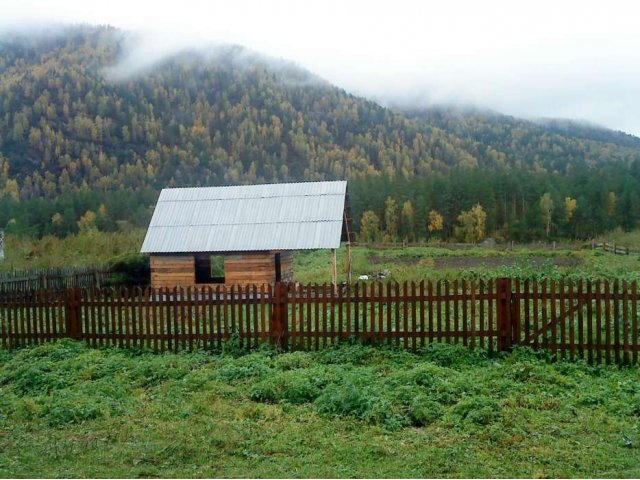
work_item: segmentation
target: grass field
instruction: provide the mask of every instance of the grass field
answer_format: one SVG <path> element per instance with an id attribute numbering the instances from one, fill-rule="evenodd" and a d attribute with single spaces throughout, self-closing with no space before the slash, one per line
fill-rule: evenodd
<path id="1" fill-rule="evenodd" d="M 5 241 L 5 260 L 0 263 L 0 271 L 66 267 L 78 267 L 102 265 L 138 253 L 144 239 L 145 231 L 140 229 L 127 232 L 118 232 L 110 233 L 94 231 L 83 232 L 77 235 L 71 235 L 62 239 L 52 236 L 37 239 L 13 235 L 7 235 Z"/>
<path id="2" fill-rule="evenodd" d="M 616 255 L 588 249 L 578 249 L 565 250 L 518 248 L 507 250 L 489 249 L 480 247 L 461 250 L 438 247 L 409 247 L 402 249 L 377 249 L 355 246 L 352 250 L 352 271 L 354 280 L 360 275 L 387 271 L 388 275 L 385 279 L 399 282 L 426 279 L 450 279 L 461 278 L 474 279 L 504 277 L 538 279 L 558 279 L 563 278 L 586 279 L 606 278 L 632 281 L 640 279 L 640 255 Z M 310 252 L 297 252 L 294 256 L 294 275 L 296 280 L 304 284 L 315 282 L 319 283 L 330 282 L 330 252 L 321 250 Z M 344 269 L 346 249 L 338 250 L 339 280 L 345 279 Z"/>
<path id="3" fill-rule="evenodd" d="M 516 247 L 512 249 L 478 247 L 474 248 L 410 247 L 402 249 L 376 249 L 356 246 L 352 250 L 352 271 L 355 280 L 360 275 L 388 271 L 386 279 L 400 282 L 425 279 L 460 278 L 494 278 L 500 276 L 536 279 L 583 278 L 607 278 L 633 281 L 640 280 L 640 255 L 624 256 L 581 248 L 582 244 L 555 250 L 542 246 Z M 133 230 L 129 232 L 114 233 L 86 232 L 63 239 L 48 237 L 38 240 L 8 235 L 6 241 L 6 260 L 0 263 L 0 270 L 99 265 L 107 264 L 116 260 L 137 255 L 144 237 L 144 230 Z M 302 284 L 331 282 L 331 253 L 327 250 L 294 252 L 294 279 Z M 619 244 L 639 248 L 638 240 L 640 233 L 634 232 L 625 234 L 618 232 L 610 235 Z M 346 278 L 345 267 L 346 247 L 338 250 L 338 274 L 340 282 Z"/>
<path id="4" fill-rule="evenodd" d="M 552 363 L 542 355 L 523 350 L 489 359 L 484 351 L 436 344 L 418 355 L 353 345 L 311 353 L 278 354 L 267 350 L 236 356 L 232 344 L 224 354 L 153 354 L 120 350 L 93 350 L 71 341 L 8 353 L 0 351 L 0 477 L 437 477 L 640 477 L 640 370 L 562 362 Z"/>

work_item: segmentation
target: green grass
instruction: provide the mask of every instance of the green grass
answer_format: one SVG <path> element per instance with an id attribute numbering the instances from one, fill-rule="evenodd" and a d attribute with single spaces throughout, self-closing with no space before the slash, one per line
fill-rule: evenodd
<path id="1" fill-rule="evenodd" d="M 580 248 L 577 244 L 575 249 L 571 250 L 517 247 L 513 250 L 484 248 L 456 249 L 437 247 L 410 247 L 402 249 L 374 249 L 356 246 L 352 250 L 352 270 L 354 281 L 360 275 L 389 270 L 387 279 L 400 282 L 411 281 L 463 278 L 485 279 L 506 276 L 517 278 L 558 279 L 562 278 L 587 279 L 606 278 L 632 281 L 640 279 L 640 255 L 623 256 Z M 138 253 L 145 234 L 144 230 L 134 230 L 127 232 L 108 233 L 92 231 L 64 238 L 48 237 L 37 240 L 8 234 L 6 241 L 6 260 L 0 263 L 0 270 L 97 265 L 107 264 Z M 299 251 L 294 253 L 294 279 L 302 284 L 331 282 L 331 254 L 329 250 Z M 338 281 L 346 280 L 345 265 L 346 247 L 338 250 Z M 640 238 L 640 232 L 625 233 L 618 234 L 629 240 L 626 245 L 635 246 L 631 239 Z M 469 265 L 456 265 L 466 259 L 476 260 Z M 554 261 L 560 262 L 562 266 L 555 266 Z"/>
<path id="2" fill-rule="evenodd" d="M 495 477 L 638 477 L 640 473 L 640 369 L 551 362 L 542 354 L 523 350 L 491 359 L 484 351 L 437 344 L 417 354 L 353 345 L 311 353 L 277 354 L 269 349 L 245 355 L 219 354 L 154 354 L 120 350 L 93 350 L 71 341 L 12 352 L 0 351 L 0 477 Z M 623 433 L 634 443 L 630 449 L 624 445 Z"/>
<path id="3" fill-rule="evenodd" d="M 640 280 L 640 255 L 621 256 L 587 249 L 563 250 L 517 248 L 513 250 L 497 250 L 478 248 L 460 250 L 432 247 L 409 247 L 402 249 L 373 249 L 355 246 L 352 250 L 352 277 L 354 281 L 362 274 L 370 274 L 387 270 L 389 274 L 386 279 L 399 282 L 412 281 L 462 278 L 471 279 L 486 279 L 500 277 L 508 277 L 526 279 L 599 279 Z M 329 251 L 318 250 L 309 252 L 296 252 L 294 256 L 294 278 L 303 284 L 331 282 L 331 255 Z M 345 265 L 346 248 L 338 250 L 338 281 L 346 280 Z M 455 264 L 467 260 L 471 266 Z M 555 265 L 556 260 L 561 266 Z"/>
<path id="4" fill-rule="evenodd" d="M 601 242 L 605 241 L 610 243 L 614 242 L 618 245 L 636 249 L 640 249 L 640 230 L 637 230 L 629 232 L 625 232 L 620 229 L 618 229 L 598 237 L 597 241 Z"/>
<path id="5" fill-rule="evenodd" d="M 5 260 L 0 263 L 0 271 L 13 270 L 25 270 L 47 268 L 96 266 L 109 263 L 130 255 L 138 253 L 145 235 L 145 230 L 138 229 L 125 232 L 115 232 L 111 233 L 91 231 L 69 236 L 62 239 L 53 236 L 49 236 L 39 239 L 13 235 L 6 235 Z"/>

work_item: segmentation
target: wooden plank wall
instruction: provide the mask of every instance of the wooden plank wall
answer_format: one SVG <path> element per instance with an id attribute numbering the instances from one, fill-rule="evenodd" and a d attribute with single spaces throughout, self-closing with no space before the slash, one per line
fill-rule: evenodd
<path id="1" fill-rule="evenodd" d="M 191 286 L 195 285 L 195 261 L 193 255 L 151 255 L 150 259 L 151 277 L 151 284 L 153 288 L 183 286 Z"/>
<path id="2" fill-rule="evenodd" d="M 282 277 L 281 282 L 293 282 L 293 251 L 282 251 L 281 254 L 281 273 Z"/>
<path id="3" fill-rule="evenodd" d="M 275 252 L 244 252 L 224 255 L 225 285 L 270 285 L 275 284 Z M 196 286 L 194 255 L 151 255 L 151 286 L 155 288 L 166 287 L 171 288 L 177 286 Z M 281 252 L 281 267 L 282 281 L 289 282 L 293 280 L 293 253 L 289 251 Z"/>
<path id="4" fill-rule="evenodd" d="M 275 271 L 274 254 L 271 252 L 249 252 L 235 254 L 225 255 L 224 259 L 225 281 L 226 284 L 244 285 L 251 284 L 261 285 L 262 284 L 271 284 L 275 283 Z"/>

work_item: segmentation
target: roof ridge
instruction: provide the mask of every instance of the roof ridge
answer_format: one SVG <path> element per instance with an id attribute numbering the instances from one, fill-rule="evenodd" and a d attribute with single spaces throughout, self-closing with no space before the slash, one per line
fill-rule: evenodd
<path id="1" fill-rule="evenodd" d="M 277 198 L 309 197 L 328 196 L 344 196 L 344 193 L 317 193 L 315 194 L 298 194 L 266 195 L 251 197 L 239 197 L 210 198 L 190 199 L 158 199 L 158 202 L 190 202 L 208 200 L 215 201 L 238 200 L 256 199 Z"/>
<path id="2" fill-rule="evenodd" d="M 204 189 L 212 189 L 235 188 L 245 188 L 267 186 L 272 186 L 276 185 L 280 186 L 291 185 L 301 185 L 318 184 L 341 183 L 347 183 L 347 180 L 327 180 L 323 181 L 313 181 L 291 182 L 280 183 L 278 182 L 270 183 L 266 183 L 246 185 L 221 185 L 201 186 L 179 187 L 166 187 L 161 190 L 171 190 Z"/>

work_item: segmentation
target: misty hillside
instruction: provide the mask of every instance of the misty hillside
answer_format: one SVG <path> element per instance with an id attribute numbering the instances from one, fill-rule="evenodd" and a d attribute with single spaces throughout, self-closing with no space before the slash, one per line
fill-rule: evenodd
<path id="1" fill-rule="evenodd" d="M 402 112 L 408 117 L 438 127 L 463 140 L 465 149 L 475 157 L 485 159 L 486 164 L 499 168 L 505 164 L 520 168 L 563 173 L 578 165 L 600 168 L 613 161 L 630 162 L 640 159 L 640 138 L 627 134 L 600 127 L 567 120 L 546 119 L 534 122 L 492 112 L 478 110 L 449 107 L 436 107 L 428 109 L 406 109 Z"/>
<path id="2" fill-rule="evenodd" d="M 460 140 L 434 127 L 412 121 L 368 101 L 350 95 L 302 71 L 271 67 L 268 63 L 244 60 L 238 48 L 221 49 L 206 56 L 191 51 L 169 58 L 149 72 L 114 81 L 106 80 L 104 67 L 115 66 L 121 56 L 122 34 L 114 29 L 70 29 L 65 36 L 5 41 L 0 50 L 0 150 L 8 165 L 8 176 L 18 181 L 20 197 L 51 196 L 88 185 L 108 189 L 127 187 L 284 181 L 352 177 L 371 172 L 397 172 L 407 177 L 445 170 L 455 165 L 477 166 L 476 160 L 459 146 Z"/>
<path id="3" fill-rule="evenodd" d="M 318 80 L 306 71 L 274 65 L 233 47 L 204 54 L 189 51 L 167 59 L 152 70 L 111 81 L 104 77 L 123 57 L 124 34 L 116 29 L 83 27 L 35 38 L 15 37 L 4 39 L 0 51 L 0 152 L 5 159 L 3 185 L 7 178 L 16 179 L 20 197 L 51 196 L 89 186 L 107 190 L 125 187 L 210 184 L 351 178 L 378 171 L 410 178 L 455 167 L 502 169 L 509 167 L 563 172 L 582 163 L 598 166 L 611 161 L 640 159 L 640 140 L 611 132 L 535 124 L 502 116 L 459 115 L 440 110 L 426 111 L 408 118 Z"/>
<path id="4" fill-rule="evenodd" d="M 603 129 L 564 122 L 535 123 L 499 115 L 438 109 L 402 113 L 352 95 L 285 61 L 268 59 L 237 46 L 184 52 L 165 58 L 151 68 L 137 69 L 127 56 L 131 42 L 126 33 L 109 27 L 75 27 L 46 34 L 13 34 L 0 38 L 0 229 L 8 224 L 15 231 L 39 235 L 50 233 L 64 235 L 90 225 L 106 230 L 146 225 L 159 188 L 171 186 L 338 179 L 350 178 L 356 226 L 364 209 L 374 207 L 382 219 L 387 196 L 416 204 L 411 236 L 425 235 L 429 209 L 436 208 L 444 214 L 444 233 L 453 234 L 459 212 L 482 200 L 488 213 L 488 229 L 501 229 L 501 235 L 533 238 L 540 235 L 535 208 L 542 193 L 551 190 L 558 206 L 568 194 L 580 196 L 585 174 L 602 190 L 582 199 L 576 215 L 600 215 L 579 224 L 591 232 L 618 225 L 633 229 L 640 211 L 632 217 L 606 215 L 608 192 L 618 192 L 620 209 L 637 204 L 631 177 L 615 165 L 638 174 L 640 162 L 640 139 Z M 599 168 L 612 168 L 611 186 L 605 186 Z M 562 234 L 588 235 L 564 222 Z M 511 209 L 507 209 L 506 181 L 509 185 Z M 561 224 L 561 208 L 555 212 Z"/>

